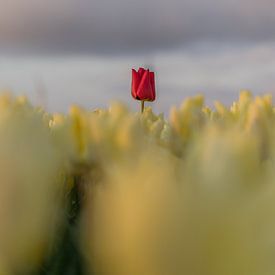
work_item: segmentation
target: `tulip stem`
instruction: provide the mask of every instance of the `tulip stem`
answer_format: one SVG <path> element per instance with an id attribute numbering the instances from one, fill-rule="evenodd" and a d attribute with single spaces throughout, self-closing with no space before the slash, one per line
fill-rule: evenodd
<path id="1" fill-rule="evenodd" d="M 144 109 L 144 101 L 142 99 L 141 104 L 141 113 L 143 113 Z"/>

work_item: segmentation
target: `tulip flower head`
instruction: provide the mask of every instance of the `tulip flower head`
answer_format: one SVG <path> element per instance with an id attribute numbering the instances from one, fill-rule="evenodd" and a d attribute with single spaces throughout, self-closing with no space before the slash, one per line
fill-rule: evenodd
<path id="1" fill-rule="evenodd" d="M 138 72 L 134 69 L 132 69 L 132 94 L 133 98 L 134 98 L 141 101 L 142 106 L 141 108 L 143 112 L 144 106 L 144 101 L 154 101 L 155 99 L 155 85 L 154 72 L 150 72 L 149 69 L 139 68 Z"/>

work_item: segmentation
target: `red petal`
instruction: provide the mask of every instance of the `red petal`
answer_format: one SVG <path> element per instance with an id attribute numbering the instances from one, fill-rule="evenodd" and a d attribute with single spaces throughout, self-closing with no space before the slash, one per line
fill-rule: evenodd
<path id="1" fill-rule="evenodd" d="M 155 83 L 154 72 L 150 72 L 150 81 L 152 89 L 151 101 L 154 101 L 155 99 L 155 92 L 156 94 L 155 89 Z"/>
<path id="2" fill-rule="evenodd" d="M 138 73 L 140 77 L 141 79 L 146 70 L 145 69 L 140 67 L 138 71 Z"/>
<path id="3" fill-rule="evenodd" d="M 137 71 L 136 73 L 136 70 L 132 69 L 132 78 L 131 93 L 134 98 L 137 99 L 138 96 L 137 93 L 140 82 L 140 78 L 141 79 Z"/>
<path id="4" fill-rule="evenodd" d="M 150 77 L 149 70 L 146 70 L 144 73 L 140 83 L 139 87 L 137 91 L 137 94 L 140 100 L 144 100 L 149 101 L 147 100 L 151 101 L 153 93 L 152 88 L 150 81 Z"/>

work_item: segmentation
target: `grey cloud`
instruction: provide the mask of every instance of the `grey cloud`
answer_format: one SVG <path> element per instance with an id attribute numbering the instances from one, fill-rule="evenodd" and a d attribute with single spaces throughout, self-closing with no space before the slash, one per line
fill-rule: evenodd
<path id="1" fill-rule="evenodd" d="M 0 0 L 1 7 L 0 14 L 0 49 L 13 50 L 23 50 L 59 52 L 89 52 L 94 51 L 109 52 L 118 51 L 123 52 L 149 50 L 164 48 L 206 40 L 227 40 L 248 41 L 271 40 L 275 37 L 275 18 L 274 14 L 275 2 L 271 0 L 190 0 L 101 0 L 15 0 L 8 3 L 4 0 Z"/>

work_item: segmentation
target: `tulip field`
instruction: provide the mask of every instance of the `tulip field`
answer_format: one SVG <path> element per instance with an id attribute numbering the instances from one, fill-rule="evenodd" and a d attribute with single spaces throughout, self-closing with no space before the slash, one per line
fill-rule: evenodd
<path id="1" fill-rule="evenodd" d="M 71 275 L 266 275 L 275 274 L 275 108 L 270 95 L 255 97 L 248 91 L 242 91 L 237 99 L 229 107 L 215 101 L 213 109 L 206 106 L 202 95 L 185 99 L 179 107 L 172 107 L 167 118 L 146 106 L 142 112 L 137 112 L 120 103 L 114 103 L 109 108 L 90 110 L 73 105 L 67 114 L 52 114 L 30 104 L 26 98 L 3 94 L 0 98 L 0 275 L 42 274 Z M 140 100 L 140 91 L 136 92 L 133 96 Z"/>

